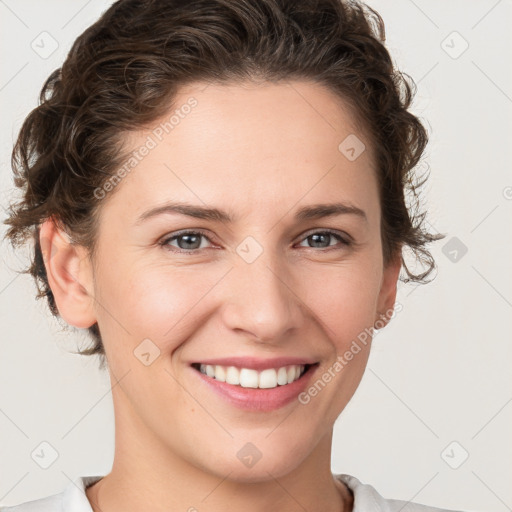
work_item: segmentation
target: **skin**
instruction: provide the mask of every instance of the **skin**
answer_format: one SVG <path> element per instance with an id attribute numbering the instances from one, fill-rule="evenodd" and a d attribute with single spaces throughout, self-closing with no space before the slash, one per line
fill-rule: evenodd
<path id="1" fill-rule="evenodd" d="M 115 415 L 115 455 L 111 473 L 86 490 L 94 512 L 196 510 L 352 511 L 351 491 L 332 477 L 330 465 L 333 424 L 355 392 L 366 367 L 371 343 L 367 344 L 306 406 L 295 401 L 273 412 L 242 411 L 204 387 L 189 363 L 215 357 L 246 356 L 260 357 L 303 356 L 319 361 L 318 379 L 365 329 L 371 328 L 382 313 L 393 309 L 400 263 L 397 258 L 384 267 L 380 231 L 380 203 L 370 143 L 341 99 L 319 84 L 299 81 L 276 84 L 189 85 L 180 90 L 173 107 L 177 108 L 193 96 L 199 104 L 102 200 L 97 251 L 94 261 L 48 219 L 41 227 L 42 240 L 48 277 L 62 318 L 71 325 L 86 328 L 98 321 L 107 354 Z M 166 213 L 136 225 L 136 219 L 147 210 L 171 200 L 225 209 L 238 218 L 231 224 Z M 299 222 L 293 216 L 301 206 L 343 201 L 364 210 L 367 220 L 351 213 Z M 366 143 L 366 150 L 353 162 L 338 150 L 338 145 L 352 133 Z M 190 249 L 181 237 L 163 246 L 157 243 L 181 229 L 204 230 L 207 236 Z M 133 353 L 146 337 L 160 349 L 160 355 L 147 367 Z M 235 250 L 250 235 L 264 251 L 250 264 Z M 249 469 L 235 455 L 248 441 L 257 447 L 263 457 Z M 309 235 L 330 229 L 354 240 L 349 246 L 328 235 L 316 245 Z M 139 148 L 151 133 L 151 129 L 132 132 L 125 139 L 126 147 Z"/>

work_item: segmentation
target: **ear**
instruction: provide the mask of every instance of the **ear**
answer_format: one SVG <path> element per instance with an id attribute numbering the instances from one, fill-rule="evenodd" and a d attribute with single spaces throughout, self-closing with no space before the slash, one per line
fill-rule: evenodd
<path id="1" fill-rule="evenodd" d="M 74 244 L 66 232 L 58 227 L 54 219 L 50 218 L 40 225 L 39 239 L 49 284 L 55 300 L 60 316 L 70 325 L 80 328 L 87 328 L 96 323 L 94 304 L 93 273 L 88 251 L 82 246 Z"/>
<path id="2" fill-rule="evenodd" d="M 384 267 L 380 290 L 377 305 L 377 316 L 375 320 L 375 323 L 379 322 L 379 328 L 381 328 L 388 324 L 395 305 L 397 290 L 397 284 L 401 268 L 401 252 L 397 252 L 399 253 Z"/>

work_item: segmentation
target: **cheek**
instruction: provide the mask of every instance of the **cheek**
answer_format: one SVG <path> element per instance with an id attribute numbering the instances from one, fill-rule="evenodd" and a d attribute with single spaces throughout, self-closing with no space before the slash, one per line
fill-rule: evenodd
<path id="1" fill-rule="evenodd" d="M 137 265 L 131 264 L 129 271 L 124 271 L 121 264 L 116 272 L 104 277 L 101 283 L 101 300 L 108 312 L 102 314 L 103 323 L 113 329 L 110 339 L 112 343 L 119 343 L 122 339 L 124 348 L 127 344 L 127 338 L 131 340 L 130 346 L 132 350 L 145 338 L 152 340 L 162 352 L 170 352 L 201 325 L 201 320 L 208 315 L 203 298 L 215 287 L 225 272 L 220 269 L 210 268 L 207 272 L 196 266 L 184 266 L 179 268 L 153 264 Z"/>
<path id="2" fill-rule="evenodd" d="M 380 275 L 374 269 L 379 266 L 374 261 L 371 265 L 348 264 L 337 267 L 332 266 L 316 269 L 309 274 L 303 272 L 300 277 L 300 286 L 303 291 L 297 295 L 305 298 L 304 302 L 323 326 L 327 335 L 339 353 L 343 352 L 349 344 L 369 327 L 373 326 L 380 285 Z"/>

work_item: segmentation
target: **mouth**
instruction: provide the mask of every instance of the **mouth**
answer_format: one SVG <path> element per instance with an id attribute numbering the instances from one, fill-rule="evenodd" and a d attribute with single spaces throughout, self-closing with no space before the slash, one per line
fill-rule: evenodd
<path id="1" fill-rule="evenodd" d="M 224 403 L 242 410 L 262 413 L 279 409 L 289 404 L 299 404 L 298 397 L 312 380 L 320 363 L 288 358 L 284 360 L 264 361 L 233 358 L 229 360 L 215 360 L 191 363 L 190 367 L 207 393 L 213 392 L 212 399 L 216 396 L 221 398 Z"/>
<path id="2" fill-rule="evenodd" d="M 253 368 L 249 368 L 233 366 L 193 363 L 191 366 L 202 374 L 214 380 L 243 388 L 262 389 L 272 389 L 283 386 L 287 386 L 299 380 L 314 366 L 318 365 L 318 363 L 310 364 L 294 364 L 281 366 L 274 368 L 267 368 L 260 371 Z"/>

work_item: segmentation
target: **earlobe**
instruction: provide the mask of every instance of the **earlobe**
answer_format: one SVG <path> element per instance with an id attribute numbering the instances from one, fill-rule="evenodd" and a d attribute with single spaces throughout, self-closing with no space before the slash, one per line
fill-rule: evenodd
<path id="1" fill-rule="evenodd" d="M 54 219 L 50 217 L 40 225 L 39 240 L 49 285 L 53 293 L 60 316 L 70 325 L 80 328 L 88 328 L 96 322 L 94 303 L 92 266 L 86 249 L 82 246 L 73 243 L 68 234 L 58 226 Z"/>
<path id="2" fill-rule="evenodd" d="M 398 255 L 385 266 L 382 279 L 378 302 L 377 317 L 375 320 L 375 328 L 381 328 L 388 324 L 394 309 L 397 291 L 397 284 L 402 264 L 401 261 L 400 255 Z"/>

